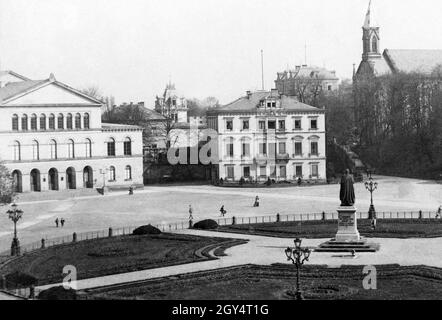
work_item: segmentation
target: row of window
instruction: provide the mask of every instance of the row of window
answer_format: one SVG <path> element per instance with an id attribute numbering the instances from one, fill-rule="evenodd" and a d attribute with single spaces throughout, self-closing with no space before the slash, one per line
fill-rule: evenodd
<path id="1" fill-rule="evenodd" d="M 273 130 L 286 131 L 286 120 L 259 120 L 258 125 L 259 130 Z M 242 131 L 250 129 L 250 119 L 241 119 L 241 129 Z M 293 124 L 293 128 L 296 130 L 302 130 L 302 122 L 301 118 L 295 118 Z M 318 120 L 315 118 L 310 118 L 310 125 L 309 130 L 318 130 Z M 234 129 L 233 123 L 233 119 L 227 119 L 225 123 L 226 131 L 233 131 Z"/>
<path id="2" fill-rule="evenodd" d="M 65 128 L 70 130 L 75 129 L 90 129 L 90 117 L 88 113 L 84 113 L 83 116 L 78 112 L 74 117 L 70 112 L 66 116 L 61 113 L 56 116 L 53 114 L 46 116 L 45 114 L 41 114 L 39 117 L 35 114 L 31 114 L 29 118 L 27 114 L 23 114 L 20 118 L 16 113 L 12 117 L 12 130 L 14 131 L 23 130 L 21 131 L 34 130 L 32 131 L 41 130 L 46 130 L 65 129 Z M 19 129 L 19 122 L 22 125 Z"/>
<path id="3" fill-rule="evenodd" d="M 22 147 L 19 141 L 14 141 L 13 146 L 13 161 L 22 161 Z M 70 138 L 67 142 L 67 153 L 66 158 L 72 159 L 76 158 L 76 143 Z M 49 159 L 58 159 L 58 143 L 54 140 L 49 140 Z M 37 140 L 33 140 L 31 144 L 32 150 L 32 160 L 40 160 L 40 144 Z M 114 139 L 110 138 L 106 143 L 108 156 L 116 156 L 116 143 Z M 123 147 L 124 155 L 128 156 L 132 155 L 132 141 L 128 136 L 124 141 Z M 84 156 L 88 158 L 92 157 L 92 143 L 90 139 L 85 139 L 85 141 L 80 144 L 84 144 L 85 151 Z"/>
<path id="4" fill-rule="evenodd" d="M 271 175 L 267 176 L 267 166 L 259 166 L 259 178 L 263 179 L 268 177 L 273 178 L 277 178 L 276 170 L 276 166 L 270 166 L 270 174 Z M 319 165 L 315 163 L 310 165 L 310 178 L 319 178 Z M 295 167 L 294 178 L 303 178 L 303 168 L 302 164 L 296 164 Z M 226 175 L 227 179 L 235 179 L 234 170 L 234 166 L 226 166 Z M 251 170 L 250 166 L 242 166 L 242 177 L 247 178 L 251 178 Z M 287 178 L 287 168 L 284 164 L 279 167 L 279 178 Z"/>
<path id="5" fill-rule="evenodd" d="M 110 166 L 108 170 L 108 176 L 109 182 L 113 182 L 116 181 L 116 170 L 114 166 Z M 132 180 L 132 170 L 131 166 L 127 165 L 125 168 L 125 180 Z"/>
<path id="6" fill-rule="evenodd" d="M 287 154 L 286 146 L 286 142 L 272 143 L 259 143 L 259 155 L 268 155 L 272 156 L 277 154 L 282 155 Z M 244 141 L 241 146 L 241 156 L 246 157 L 250 157 L 250 143 Z M 303 154 L 302 141 L 294 141 L 294 156 L 302 156 Z M 318 141 L 310 141 L 310 156 L 318 156 L 319 154 Z M 226 156 L 230 157 L 234 157 L 234 145 L 230 140 L 226 145 Z"/>

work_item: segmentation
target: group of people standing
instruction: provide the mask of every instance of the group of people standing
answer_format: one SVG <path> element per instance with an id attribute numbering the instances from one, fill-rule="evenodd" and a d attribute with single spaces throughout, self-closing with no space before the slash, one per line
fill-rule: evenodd
<path id="1" fill-rule="evenodd" d="M 58 229 L 59 225 L 62 227 L 64 227 L 65 221 L 65 219 L 63 218 L 59 219 L 58 216 L 55 221 L 56 226 Z"/>

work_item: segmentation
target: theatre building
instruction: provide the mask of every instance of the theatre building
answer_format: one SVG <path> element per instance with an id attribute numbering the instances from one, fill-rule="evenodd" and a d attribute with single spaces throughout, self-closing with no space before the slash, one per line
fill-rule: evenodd
<path id="1" fill-rule="evenodd" d="M 101 110 L 102 102 L 60 82 L 52 75 L 47 80 L 30 80 L 15 74 L 16 81 L 1 82 L 0 95 L 0 162 L 8 168 L 13 176 L 17 192 L 30 192 L 40 191 L 106 187 L 111 188 L 127 188 L 131 186 L 143 186 L 142 139 L 142 127 L 101 123 Z M 12 77 L 3 71 L 2 75 Z"/>

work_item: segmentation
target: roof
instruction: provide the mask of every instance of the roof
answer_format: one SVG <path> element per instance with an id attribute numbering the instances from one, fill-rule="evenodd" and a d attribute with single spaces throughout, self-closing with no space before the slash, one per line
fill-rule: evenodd
<path id="1" fill-rule="evenodd" d="M 394 72 L 406 72 L 408 73 L 412 72 L 431 73 L 437 65 L 442 65 L 442 50 L 394 50 L 386 49 L 384 52 L 384 57 L 389 64 L 391 68 Z"/>
<path id="2" fill-rule="evenodd" d="M 221 106 L 208 111 L 208 115 L 212 114 L 225 113 L 233 113 L 254 112 L 258 112 L 257 107 L 260 106 L 260 102 L 268 98 L 275 98 L 280 101 L 282 110 L 289 111 L 312 112 L 310 111 L 318 112 L 322 112 L 322 109 L 317 108 L 300 102 L 295 98 L 277 94 L 269 91 L 256 91 L 258 92 L 251 93 L 250 97 L 244 96 L 227 105 Z"/>
<path id="3" fill-rule="evenodd" d="M 105 130 L 143 130 L 143 128 L 139 126 L 122 124 L 104 123 L 102 123 L 102 129 Z"/>
<path id="4" fill-rule="evenodd" d="M 391 69 L 389 65 L 384 58 L 385 57 L 381 57 L 377 59 L 370 59 L 369 61 L 365 61 L 363 60 L 360 64 L 358 68 L 357 74 L 360 75 L 366 75 L 368 74 L 376 76 L 381 76 L 386 74 L 391 73 Z"/>
<path id="5" fill-rule="evenodd" d="M 19 79 L 23 81 L 27 81 L 32 80 L 28 78 L 15 72 L 11 70 L 0 70 L 0 77 L 7 75 L 10 75 Z"/>
<path id="6" fill-rule="evenodd" d="M 6 100 L 14 97 L 20 94 L 28 91 L 43 84 L 49 80 L 28 80 L 30 81 L 26 81 L 16 82 L 10 83 L 4 87 L 0 88 L 0 101 Z"/>
<path id="7" fill-rule="evenodd" d="M 10 83 L 5 86 L 0 88 L 0 105 L 4 102 L 22 96 L 51 84 L 54 84 L 70 92 L 88 99 L 95 103 L 99 105 L 103 104 L 103 102 L 82 92 L 71 87 L 63 83 L 56 80 L 54 75 L 52 73 L 49 78 L 44 80 L 30 80 Z"/>
<path id="8" fill-rule="evenodd" d="M 316 76 L 320 79 L 327 80 L 338 80 L 340 79 L 336 76 L 336 72 L 327 69 L 322 67 L 312 66 L 308 66 L 304 65 L 302 66 L 296 67 L 296 69 L 292 69 L 282 72 L 282 74 L 284 74 L 288 73 L 289 78 L 302 78 L 310 78 L 313 76 L 317 77 Z"/>

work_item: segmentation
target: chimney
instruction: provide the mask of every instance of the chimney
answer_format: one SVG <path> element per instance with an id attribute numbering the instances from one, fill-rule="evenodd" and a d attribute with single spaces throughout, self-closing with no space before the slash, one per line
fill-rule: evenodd
<path id="1" fill-rule="evenodd" d="M 252 91 L 246 91 L 247 99 L 250 99 L 251 95 L 252 95 L 251 92 Z"/>
<path id="2" fill-rule="evenodd" d="M 271 95 L 272 97 L 276 97 L 279 96 L 279 92 L 278 89 L 271 89 Z"/>

